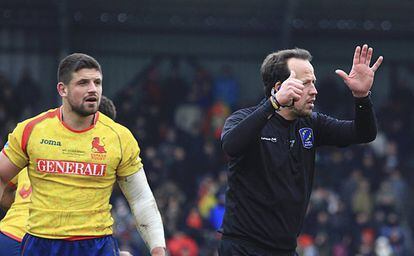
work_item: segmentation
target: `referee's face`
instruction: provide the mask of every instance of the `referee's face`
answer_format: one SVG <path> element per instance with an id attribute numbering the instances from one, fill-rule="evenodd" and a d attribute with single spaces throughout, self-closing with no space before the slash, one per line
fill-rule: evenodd
<path id="1" fill-rule="evenodd" d="M 102 93 L 102 76 L 101 72 L 95 69 L 82 69 L 72 74 L 72 79 L 66 87 L 67 92 L 66 94 L 66 98 L 72 111 L 76 113 L 81 116 L 88 116 L 93 114 L 98 111 L 100 101 Z"/>
<path id="2" fill-rule="evenodd" d="M 314 103 L 316 99 L 317 91 L 315 84 L 316 80 L 313 67 L 308 60 L 293 58 L 288 60 L 287 64 L 288 64 L 289 69 L 295 71 L 296 75 L 296 79 L 301 80 L 305 88 L 303 89 L 301 99 L 295 102 L 292 108 L 293 113 L 298 117 L 303 117 L 310 116 L 314 108 Z"/>

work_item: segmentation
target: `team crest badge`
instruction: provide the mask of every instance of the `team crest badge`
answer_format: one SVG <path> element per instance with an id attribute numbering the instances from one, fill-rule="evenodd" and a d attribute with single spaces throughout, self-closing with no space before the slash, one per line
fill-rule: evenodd
<path id="1" fill-rule="evenodd" d="M 311 149 L 313 146 L 314 139 L 313 134 L 313 130 L 310 128 L 307 127 L 299 129 L 299 132 L 301 139 L 303 147 L 307 149 Z"/>
<path id="2" fill-rule="evenodd" d="M 105 148 L 104 138 L 100 139 L 100 137 L 94 137 L 91 143 L 91 158 L 95 160 L 103 160 L 106 158 L 106 154 L 107 152 Z"/>
<path id="3" fill-rule="evenodd" d="M 105 144 L 101 143 L 100 138 L 98 137 L 94 137 L 91 144 L 92 146 L 92 152 L 97 153 L 106 153 L 105 146 Z"/>

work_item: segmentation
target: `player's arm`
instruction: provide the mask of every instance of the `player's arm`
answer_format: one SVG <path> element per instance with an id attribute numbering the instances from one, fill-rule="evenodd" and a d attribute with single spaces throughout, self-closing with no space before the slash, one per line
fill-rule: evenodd
<path id="1" fill-rule="evenodd" d="M 1 179 L 0 186 L 0 198 L 3 198 L 3 194 L 6 188 L 9 181 L 18 174 L 21 169 L 13 164 L 5 154 L 4 151 L 0 153 L 0 181 Z"/>
<path id="2" fill-rule="evenodd" d="M 166 245 L 165 242 L 163 225 L 160 213 L 157 206 L 155 199 L 147 181 L 145 173 L 143 169 L 141 169 L 137 172 L 127 177 L 118 177 L 118 183 L 129 204 L 137 223 L 137 227 L 142 237 L 149 247 L 152 255 L 165 255 L 165 249 Z"/>
<path id="3" fill-rule="evenodd" d="M 8 184 L 4 184 L 5 188 L 3 192 L 2 199 L 1 197 L 0 204 L 0 208 L 5 211 L 9 211 L 8 210 L 11 206 L 13 203 L 15 199 L 16 184 L 13 184 L 9 182 Z"/>

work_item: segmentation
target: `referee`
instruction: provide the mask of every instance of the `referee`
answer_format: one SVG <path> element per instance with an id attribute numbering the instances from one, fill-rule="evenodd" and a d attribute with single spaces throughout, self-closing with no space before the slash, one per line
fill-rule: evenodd
<path id="1" fill-rule="evenodd" d="M 370 97 L 370 92 L 376 71 L 384 59 L 380 56 L 370 68 L 373 49 L 364 44 L 355 48 L 352 70 L 348 74 L 341 70 L 335 72 L 342 78 L 353 94 L 355 102 L 355 117 L 352 121 L 339 120 L 313 111 L 317 93 L 316 80 L 313 67 L 310 62 L 313 56 L 306 50 L 295 48 L 272 53 L 265 58 L 261 70 L 266 98 L 256 106 L 239 110 L 234 113 L 226 120 L 222 134 L 222 146 L 225 153 L 230 157 L 228 179 L 228 188 L 226 196 L 226 210 L 221 231 L 223 235 L 219 249 L 219 255 L 262 255 L 291 256 L 296 255 L 296 240 L 301 231 L 312 188 L 314 173 L 316 147 L 325 145 L 342 146 L 359 143 L 366 143 L 375 139 L 377 131 L 375 117 Z"/>

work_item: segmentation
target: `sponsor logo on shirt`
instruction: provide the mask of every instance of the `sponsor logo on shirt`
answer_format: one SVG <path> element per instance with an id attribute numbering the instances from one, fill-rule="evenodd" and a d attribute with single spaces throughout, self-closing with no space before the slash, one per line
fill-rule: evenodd
<path id="1" fill-rule="evenodd" d="M 89 163 L 81 162 L 67 161 L 55 160 L 41 159 L 37 159 L 37 171 L 44 173 L 68 174 L 74 175 L 89 176 L 105 176 L 106 170 L 106 164 Z"/>
<path id="2" fill-rule="evenodd" d="M 40 144 L 42 144 L 54 146 L 61 146 L 61 142 L 59 141 L 57 141 L 49 139 L 41 139 Z"/>
<path id="3" fill-rule="evenodd" d="M 104 142 L 103 142 L 105 138 L 102 139 L 102 143 L 100 137 L 94 137 L 91 143 L 91 149 L 92 153 L 91 154 L 91 158 L 94 160 L 99 160 L 101 161 L 105 159 L 106 157 L 106 153 L 105 146 Z"/>
<path id="4" fill-rule="evenodd" d="M 268 138 L 270 137 L 261 137 L 261 140 L 269 141 L 275 143 L 277 142 L 277 138 L 273 137 Z"/>
<path id="5" fill-rule="evenodd" d="M 79 149 L 71 149 L 63 148 L 62 150 L 62 154 L 68 155 L 76 157 L 84 156 L 87 152 Z"/>
<path id="6" fill-rule="evenodd" d="M 23 199 L 27 198 L 32 192 L 32 187 L 29 185 L 27 189 L 24 185 L 21 189 L 20 188 L 19 194 Z"/>
<path id="7" fill-rule="evenodd" d="M 313 130 L 310 128 L 307 127 L 299 129 L 299 132 L 301 139 L 303 147 L 307 149 L 311 149 L 313 146 L 314 139 L 313 136 Z"/>

